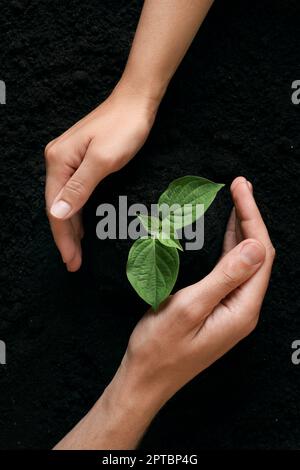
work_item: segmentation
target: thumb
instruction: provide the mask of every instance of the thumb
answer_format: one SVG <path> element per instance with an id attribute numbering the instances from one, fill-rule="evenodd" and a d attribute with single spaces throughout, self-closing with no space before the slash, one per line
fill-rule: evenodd
<path id="1" fill-rule="evenodd" d="M 265 258 L 265 247 L 261 243 L 254 239 L 247 239 L 242 242 L 224 256 L 209 275 L 193 286 L 195 294 L 199 299 L 200 304 L 205 311 L 211 310 L 225 298 L 230 293 L 249 279 L 259 268 L 262 264 Z"/>
<path id="2" fill-rule="evenodd" d="M 94 158 L 86 156 L 86 157 L 70 179 L 69 179 L 56 197 L 50 209 L 50 212 L 53 217 L 60 219 L 68 219 L 82 208 L 97 185 L 106 175 L 103 167 L 99 161 Z"/>

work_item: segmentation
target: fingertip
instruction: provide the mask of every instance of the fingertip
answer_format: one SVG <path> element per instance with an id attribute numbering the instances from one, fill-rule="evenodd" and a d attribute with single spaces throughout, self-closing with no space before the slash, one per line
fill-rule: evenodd
<path id="1" fill-rule="evenodd" d="M 235 208 L 236 208 L 239 219 L 246 219 L 250 217 L 250 212 L 254 213 L 253 212 L 255 202 L 253 194 L 246 179 L 242 180 L 239 180 L 231 192 L 231 196 L 234 203 Z"/>
<path id="2" fill-rule="evenodd" d="M 253 186 L 249 180 L 247 180 L 247 183 L 250 190 L 253 195 Z"/>
<path id="3" fill-rule="evenodd" d="M 53 204 L 50 209 L 50 212 L 51 216 L 57 219 L 65 219 L 70 218 L 72 210 L 72 207 L 68 202 L 61 199 L 53 203 Z"/>
<path id="4" fill-rule="evenodd" d="M 250 191 L 253 196 L 253 186 L 249 180 L 248 180 L 244 177 L 241 176 L 236 178 L 235 179 L 232 183 L 230 188 L 231 190 L 232 195 L 234 193 L 237 188 L 240 184 L 244 184 Z M 246 186 L 245 184 L 246 182 Z"/>
<path id="5" fill-rule="evenodd" d="M 73 235 L 72 237 L 68 238 L 67 242 L 64 243 L 64 247 L 63 245 L 60 250 L 62 259 L 68 270 L 68 265 L 72 266 L 78 258 L 78 256 L 81 257 L 81 245 L 80 241 L 77 237 Z"/>
<path id="6" fill-rule="evenodd" d="M 242 260 L 246 265 L 250 266 L 254 266 L 262 264 L 266 256 L 266 251 L 265 247 L 262 243 L 255 239 L 246 239 L 241 243 L 240 250 L 240 256 Z"/>
<path id="7" fill-rule="evenodd" d="M 71 266 L 67 265 L 67 270 L 69 273 L 73 273 L 79 270 L 80 266 L 80 264 L 77 268 L 77 266 L 75 267 L 71 265 L 69 265 Z"/>
<path id="8" fill-rule="evenodd" d="M 76 255 L 74 259 L 70 262 L 66 264 L 66 269 L 67 267 L 68 272 L 74 272 L 78 271 L 81 265 L 82 259 L 81 260 L 81 255 Z"/>
<path id="9" fill-rule="evenodd" d="M 76 252 L 76 245 L 74 241 L 74 243 L 70 243 L 70 241 L 67 246 L 62 250 L 61 251 L 61 255 L 63 263 L 67 265 L 68 264 L 75 258 Z"/>
<path id="10" fill-rule="evenodd" d="M 233 181 L 230 187 L 231 192 L 233 192 L 237 186 L 241 183 L 246 183 L 247 181 L 245 177 L 241 176 L 237 177 L 233 180 Z"/>
<path id="11" fill-rule="evenodd" d="M 82 253 L 81 244 L 79 239 L 78 239 L 75 241 L 76 245 L 75 253 L 73 259 L 68 262 L 67 265 L 67 270 L 70 272 L 74 272 L 78 270 L 80 268 L 82 260 Z"/>

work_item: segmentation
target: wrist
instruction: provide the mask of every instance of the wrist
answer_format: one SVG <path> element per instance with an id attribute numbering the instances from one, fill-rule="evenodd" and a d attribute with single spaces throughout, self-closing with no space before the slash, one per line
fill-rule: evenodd
<path id="1" fill-rule="evenodd" d="M 112 429 L 115 429 L 119 431 L 120 427 L 124 427 L 131 436 L 126 437 L 132 440 L 138 442 L 159 410 L 165 402 L 158 391 L 153 391 L 139 379 L 139 374 L 127 363 L 129 362 L 126 353 L 117 372 L 112 381 L 105 390 L 99 401 L 104 408 Z"/>
<path id="2" fill-rule="evenodd" d="M 106 389 L 102 397 L 104 398 L 106 408 L 109 413 L 118 413 L 121 418 L 124 415 L 131 415 L 133 419 L 146 426 L 149 424 L 159 410 L 160 404 L 154 398 L 145 388 L 143 384 L 139 384 L 139 380 L 133 371 L 129 370 L 126 364 L 127 360 L 126 354 L 115 376 Z"/>
<path id="3" fill-rule="evenodd" d="M 105 422 L 105 441 L 104 446 L 110 445 L 104 448 L 116 449 L 120 450 L 124 449 L 128 450 L 136 448 L 150 424 L 155 414 L 153 414 L 144 406 L 144 402 L 135 394 L 131 393 L 130 389 L 120 376 L 118 371 L 113 380 L 106 389 L 94 407 L 97 416 L 104 416 Z"/>
<path id="4" fill-rule="evenodd" d="M 115 92 L 128 95 L 137 100 L 142 106 L 148 110 L 154 115 L 156 115 L 158 109 L 161 101 L 164 95 L 166 90 L 166 86 L 157 80 L 152 79 L 144 77 L 139 77 L 138 73 L 133 73 L 126 68 L 123 74 L 114 91 Z"/>

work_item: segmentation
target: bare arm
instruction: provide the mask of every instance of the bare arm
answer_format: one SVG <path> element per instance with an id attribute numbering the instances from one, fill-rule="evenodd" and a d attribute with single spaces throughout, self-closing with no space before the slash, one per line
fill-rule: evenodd
<path id="1" fill-rule="evenodd" d="M 214 0 L 146 0 L 142 12 L 129 57 L 128 62 L 123 75 L 123 79 L 136 89 L 141 89 L 156 101 L 160 101 L 173 75 L 189 47 Z"/>
<path id="2" fill-rule="evenodd" d="M 59 137 L 50 142 L 45 149 L 46 165 L 46 201 L 47 211 L 54 239 L 68 270 L 75 271 L 81 266 L 81 240 L 83 232 L 80 210 L 94 189 L 103 178 L 123 167 L 139 150 L 147 138 L 152 126 L 161 100 L 171 78 L 189 46 L 213 1 L 209 0 L 146 0 L 144 6 L 126 67 L 121 79 L 109 97 L 94 110 Z"/>

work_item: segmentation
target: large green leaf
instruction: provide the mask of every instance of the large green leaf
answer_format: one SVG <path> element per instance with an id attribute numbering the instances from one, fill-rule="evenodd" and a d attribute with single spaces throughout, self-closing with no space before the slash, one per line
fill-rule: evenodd
<path id="1" fill-rule="evenodd" d="M 149 304 L 156 310 L 161 302 L 169 296 L 173 288 L 177 278 L 179 267 L 179 256 L 176 248 L 163 245 L 157 238 L 144 237 L 135 241 L 130 250 L 127 263 L 127 277 L 132 286 L 138 294 L 145 302 Z"/>
<path id="2" fill-rule="evenodd" d="M 161 211 L 163 205 L 167 205 L 167 207 L 177 206 L 178 207 L 162 216 L 177 230 L 191 224 L 205 212 L 214 200 L 218 191 L 225 185 L 215 183 L 207 179 L 196 176 L 186 176 L 175 180 L 170 184 L 165 192 L 159 197 L 159 210 Z M 197 205 L 199 205 L 203 203 L 203 211 L 197 212 Z"/>

